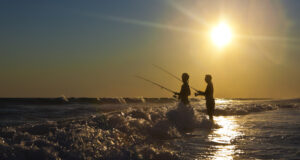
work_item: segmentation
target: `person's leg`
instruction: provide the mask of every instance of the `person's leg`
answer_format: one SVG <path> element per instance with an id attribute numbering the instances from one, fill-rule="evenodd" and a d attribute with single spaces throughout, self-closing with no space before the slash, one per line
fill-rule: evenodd
<path id="1" fill-rule="evenodd" d="M 206 106 L 207 104 L 207 112 L 209 116 L 209 119 L 212 120 L 213 120 L 214 108 L 214 103 L 210 101 L 207 101 Z"/>
<path id="2" fill-rule="evenodd" d="M 208 106 L 208 111 L 209 119 L 212 120 L 213 120 L 213 117 L 212 110 L 211 106 Z"/>
<path id="3" fill-rule="evenodd" d="M 213 116 L 215 112 L 215 102 L 216 101 L 212 100 L 211 108 L 212 108 L 211 114 L 212 118 L 213 121 Z"/>
<path id="4" fill-rule="evenodd" d="M 211 110 L 208 102 L 207 104 L 206 102 L 207 114 L 209 117 L 210 120 L 211 118 Z"/>

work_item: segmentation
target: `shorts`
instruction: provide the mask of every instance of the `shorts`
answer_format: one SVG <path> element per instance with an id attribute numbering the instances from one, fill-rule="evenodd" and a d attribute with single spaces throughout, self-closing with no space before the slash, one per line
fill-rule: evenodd
<path id="1" fill-rule="evenodd" d="M 214 99 L 212 100 L 206 100 L 207 113 L 210 117 L 211 116 L 214 114 L 215 108 L 215 103 Z"/>

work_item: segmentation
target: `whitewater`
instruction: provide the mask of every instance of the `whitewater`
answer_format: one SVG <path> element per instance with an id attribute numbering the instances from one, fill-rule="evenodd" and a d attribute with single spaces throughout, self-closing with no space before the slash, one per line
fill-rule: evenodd
<path id="1" fill-rule="evenodd" d="M 275 99 L 216 99 L 216 107 L 214 123 L 209 121 L 206 115 L 205 100 L 195 98 L 191 99 L 191 105 L 194 116 L 183 111 L 179 111 L 183 116 L 177 115 L 173 121 L 168 116 L 171 110 L 177 110 L 180 106 L 176 100 L 171 98 L 1 98 L 0 103 L 0 159 L 73 159 L 131 159 L 135 160 L 142 159 L 184 159 L 188 160 L 201 159 L 300 159 L 300 99 L 279 100 Z M 184 127 L 188 127 L 188 130 L 183 132 L 178 125 L 173 125 L 175 120 Z"/>

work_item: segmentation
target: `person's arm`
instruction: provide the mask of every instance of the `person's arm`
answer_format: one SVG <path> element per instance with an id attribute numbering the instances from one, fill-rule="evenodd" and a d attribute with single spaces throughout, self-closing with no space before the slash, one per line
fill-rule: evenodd
<path id="1" fill-rule="evenodd" d="M 176 97 L 179 99 L 180 99 L 183 91 L 183 86 L 181 86 L 181 88 L 180 92 L 175 92 L 173 96 L 173 97 L 177 98 Z"/>
<path id="2" fill-rule="evenodd" d="M 180 99 L 179 98 L 179 93 L 178 92 L 174 92 L 174 93 L 173 97 L 176 98 Z"/>
<path id="3" fill-rule="evenodd" d="M 205 92 L 199 91 L 198 90 L 195 94 L 195 96 L 201 95 L 205 95 Z"/>
<path id="4" fill-rule="evenodd" d="M 195 94 L 195 96 L 201 95 L 205 96 L 207 94 L 208 90 L 208 86 L 207 86 L 205 91 L 204 92 L 202 91 L 197 91 Z"/>

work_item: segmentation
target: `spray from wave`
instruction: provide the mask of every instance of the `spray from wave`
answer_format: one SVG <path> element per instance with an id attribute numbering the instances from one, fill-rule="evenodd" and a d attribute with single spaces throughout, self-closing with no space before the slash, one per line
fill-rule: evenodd
<path id="1" fill-rule="evenodd" d="M 11 117 L 15 114 L 22 115 L 14 118 L 22 117 L 23 123 L 12 125 L 8 124 L 2 125 L 0 132 L 0 159 L 184 159 L 184 155 L 178 150 L 179 146 L 169 141 L 173 139 L 184 138 L 188 136 L 185 132 L 193 132 L 193 130 L 203 130 L 208 131 L 215 128 L 222 127 L 217 124 L 213 124 L 208 120 L 203 112 L 206 112 L 203 101 L 200 100 L 192 102 L 193 108 L 185 108 L 174 103 L 174 99 L 160 98 L 162 99 L 148 98 L 140 98 L 126 99 L 106 98 L 92 99 L 84 98 L 78 99 L 72 98 L 68 98 L 68 102 L 64 102 L 57 99 L 52 100 L 46 99 L 22 100 L 10 102 L 6 101 L 2 103 L 1 111 L 9 112 Z M 272 101 L 246 102 L 238 100 L 230 103 L 224 102 L 217 102 L 216 111 L 216 116 L 241 115 L 278 109 L 279 108 L 296 108 L 300 106 L 293 101 L 272 103 Z M 31 117 L 40 115 L 44 115 L 43 120 L 33 121 L 25 121 L 24 118 L 27 114 Z M 71 115 L 68 119 L 66 115 Z M 1 119 L 5 118 L 4 114 Z M 77 117 L 77 114 L 82 116 Z"/>
<path id="2" fill-rule="evenodd" d="M 180 159 L 179 154 L 174 151 L 168 144 L 163 142 L 163 140 L 178 138 L 184 136 L 179 124 L 166 116 L 172 111 L 181 112 L 175 116 L 185 116 L 181 114 L 189 114 L 168 105 L 164 105 L 159 107 L 129 108 L 123 111 L 117 111 L 98 115 L 94 115 L 87 118 L 76 120 L 76 119 L 64 121 L 49 121 L 45 123 L 37 124 L 26 124 L 14 127 L 2 127 L 0 134 L 1 139 L 0 147 L 3 152 L 0 156 L 1 159 L 48 159 L 46 158 L 55 159 Z M 189 130 L 202 125 L 206 125 L 202 122 L 210 122 L 201 119 L 207 119 L 199 114 L 193 119 L 198 126 L 189 126 Z"/>

